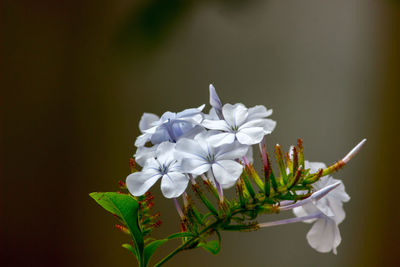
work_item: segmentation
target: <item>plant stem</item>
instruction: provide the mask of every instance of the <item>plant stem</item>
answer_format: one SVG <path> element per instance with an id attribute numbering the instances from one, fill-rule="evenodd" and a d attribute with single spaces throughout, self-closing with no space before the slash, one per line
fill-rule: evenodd
<path id="1" fill-rule="evenodd" d="M 157 267 L 160 266 L 169 260 L 175 255 L 181 251 L 197 239 L 203 234 L 210 230 L 211 229 L 213 229 L 221 223 L 221 219 L 218 219 L 218 220 L 205 228 L 196 236 L 191 238 L 182 244 L 169 254 L 160 261 L 153 266 Z"/>

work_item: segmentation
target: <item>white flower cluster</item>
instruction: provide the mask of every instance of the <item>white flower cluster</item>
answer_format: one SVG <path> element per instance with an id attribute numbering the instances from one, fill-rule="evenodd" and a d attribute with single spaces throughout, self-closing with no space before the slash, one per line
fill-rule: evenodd
<path id="1" fill-rule="evenodd" d="M 262 145 L 265 135 L 270 134 L 276 126 L 276 122 L 268 118 L 273 112 L 262 105 L 248 108 L 241 104 L 222 104 L 213 86 L 210 84 L 210 100 L 211 108 L 208 114 L 203 113 L 204 105 L 197 108 L 187 109 L 179 113 L 167 112 L 160 117 L 154 114 L 144 113 L 139 123 L 139 127 L 142 134 L 137 138 L 135 144 L 137 150 L 134 156 L 137 163 L 142 166 L 142 170 L 129 175 L 126 180 L 127 187 L 130 193 L 135 196 L 140 196 L 144 194 L 161 178 L 161 191 L 166 198 L 173 198 L 180 211 L 176 198 L 184 193 L 190 180 L 198 176 L 208 177 L 217 189 L 221 202 L 223 198 L 223 189 L 233 187 L 241 175 L 244 167 L 244 163 L 251 162 L 252 156 L 252 145 L 258 144 Z M 345 213 L 343 209 L 343 202 L 347 202 L 350 198 L 345 191 L 343 183 L 329 176 L 324 176 L 318 181 L 312 184 L 314 193 L 310 197 L 300 201 L 280 201 L 280 210 L 292 210 L 297 217 L 283 220 L 259 224 L 260 227 L 265 227 L 302 221 L 314 224 L 306 236 L 310 245 L 319 252 L 326 252 L 333 251 L 336 255 L 336 248 L 342 242 L 338 226 L 345 218 Z M 326 164 L 305 161 L 305 167 L 312 174 L 326 168 Z M 358 152 L 366 140 L 365 139 L 343 158 L 341 162 L 345 164 Z M 298 194 L 304 194 L 308 192 L 297 191 Z"/>
<path id="2" fill-rule="evenodd" d="M 131 194 L 135 196 L 142 195 L 161 178 L 161 191 L 166 198 L 177 198 L 186 190 L 190 177 L 202 175 L 206 173 L 222 194 L 222 190 L 233 186 L 242 173 L 243 166 L 239 161 L 244 157 L 251 159 L 251 145 L 260 143 L 264 136 L 271 133 L 276 126 L 276 122 L 268 118 L 273 112 L 262 106 L 247 108 L 242 104 L 222 104 L 213 86 L 210 84 L 210 103 L 212 107 L 208 115 L 203 113 L 204 105 L 197 108 L 187 109 L 179 113 L 167 112 L 160 117 L 154 114 L 144 113 L 138 125 L 142 133 L 135 142 L 137 149 L 135 156 L 135 161 L 143 167 L 141 171 L 133 173 L 127 177 L 126 183 Z"/>

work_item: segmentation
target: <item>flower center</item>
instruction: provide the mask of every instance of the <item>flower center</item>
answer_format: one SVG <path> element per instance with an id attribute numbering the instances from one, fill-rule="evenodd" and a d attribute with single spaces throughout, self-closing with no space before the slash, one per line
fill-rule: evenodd
<path id="1" fill-rule="evenodd" d="M 212 164 L 213 163 L 215 162 L 215 155 L 213 154 L 208 154 L 207 157 L 207 161 Z"/>

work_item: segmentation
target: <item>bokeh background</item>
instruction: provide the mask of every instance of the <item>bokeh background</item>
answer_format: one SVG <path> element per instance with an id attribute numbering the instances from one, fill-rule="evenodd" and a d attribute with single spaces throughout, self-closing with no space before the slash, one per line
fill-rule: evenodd
<path id="1" fill-rule="evenodd" d="M 352 200 L 344 206 L 348 217 L 340 227 L 343 239 L 337 255 L 316 253 L 307 243 L 305 236 L 310 226 L 303 223 L 266 229 L 250 233 L 224 233 L 222 252 L 217 257 L 198 250 L 183 253 L 169 262 L 170 266 L 400 266 L 399 174 L 400 148 L 399 144 L 400 54 L 400 6 L 398 1 L 348 0 L 325 1 L 313 0 L 261 1 L 220 0 L 196 1 L 185 0 L 45 1 L 2 1 L 1 5 L 1 104 L 0 258 L 0 266 L 135 266 L 135 259 L 119 246 L 128 239 L 114 228 L 115 219 L 106 213 L 89 198 L 89 192 L 118 190 L 117 182 L 124 179 L 129 172 L 128 159 L 134 152 L 133 141 L 139 133 L 138 122 L 143 112 L 162 114 L 165 110 L 178 111 L 208 102 L 208 83 L 214 83 L 223 101 L 232 103 L 241 102 L 249 106 L 261 103 L 274 110 L 273 118 L 279 122 L 277 128 L 267 140 L 270 149 L 277 142 L 286 148 L 300 137 L 304 140 L 307 160 L 334 163 L 365 136 L 368 143 L 350 165 L 334 176 L 343 179 Z M 158 184 L 154 190 L 156 197 L 156 210 L 162 211 L 163 226 L 154 233 L 160 237 L 178 229 L 178 218 L 171 202 L 160 198 Z M 166 254 L 171 247 L 163 247 L 159 257 Z"/>

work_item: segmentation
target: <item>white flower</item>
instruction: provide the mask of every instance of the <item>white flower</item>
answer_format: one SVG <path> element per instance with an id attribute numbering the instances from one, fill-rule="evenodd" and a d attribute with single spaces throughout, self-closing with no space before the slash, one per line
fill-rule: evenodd
<path id="1" fill-rule="evenodd" d="M 240 144 L 236 142 L 218 147 L 214 147 L 208 142 L 209 138 L 215 134 L 215 131 L 209 131 L 198 134 L 193 140 L 187 139 L 180 139 L 176 145 L 175 155 L 181 159 L 181 167 L 184 172 L 196 175 L 200 175 L 210 171 L 218 184 L 225 188 L 233 185 L 240 176 L 244 167 L 235 160 L 244 156 L 248 152 L 248 147 Z"/>
<path id="2" fill-rule="evenodd" d="M 164 196 L 168 198 L 175 198 L 181 195 L 186 189 L 189 179 L 182 172 L 178 162 L 174 157 L 174 151 L 175 143 L 165 142 L 157 146 L 156 158 L 151 158 L 146 161 L 142 170 L 143 171 L 132 173 L 127 177 L 126 182 L 129 191 L 132 195 L 137 196 L 143 195 L 145 193 L 161 178 L 161 190 Z"/>
<path id="3" fill-rule="evenodd" d="M 151 141 L 153 145 L 162 143 L 166 141 L 175 142 L 182 136 L 186 134 L 195 128 L 195 126 L 200 124 L 203 119 L 202 109 L 204 108 L 204 104 L 198 108 L 187 109 L 181 112 L 177 113 L 169 112 L 165 112 L 160 119 L 157 115 L 148 113 L 144 113 L 140 121 L 139 126 L 142 133 L 137 139 L 134 146 L 140 147 L 144 146 L 147 142 Z"/>
<path id="4" fill-rule="evenodd" d="M 236 140 L 240 143 L 246 145 L 252 145 L 260 142 L 265 135 L 271 133 L 276 126 L 276 122 L 270 119 L 265 119 L 272 114 L 272 110 L 268 110 L 263 106 L 256 106 L 248 109 L 241 103 L 233 105 L 229 104 L 225 104 L 222 109 L 224 120 L 212 120 L 206 119 L 201 123 L 205 128 L 222 131 L 222 133 L 219 133 L 210 138 L 210 143 L 214 146 L 218 146 L 232 143 Z"/>
<path id="5" fill-rule="evenodd" d="M 330 176 L 322 177 L 322 178 L 313 184 L 313 189 L 318 190 L 334 184 L 340 183 L 340 185 L 331 192 L 321 199 L 313 202 L 309 202 L 305 205 L 293 209 L 294 214 L 299 217 L 306 216 L 320 212 L 321 216 L 315 219 L 304 221 L 308 223 L 315 222 L 307 235 L 307 239 L 311 247 L 320 252 L 330 252 L 332 249 L 335 255 L 337 253 L 336 248 L 341 243 L 341 238 L 338 226 L 345 218 L 345 213 L 343 207 L 343 202 L 346 202 L 350 200 L 349 196 L 345 191 L 343 183 L 339 180 L 335 179 Z M 325 163 L 311 162 L 305 161 L 305 167 L 310 169 L 311 173 L 315 173 L 322 168 L 326 168 Z"/>

